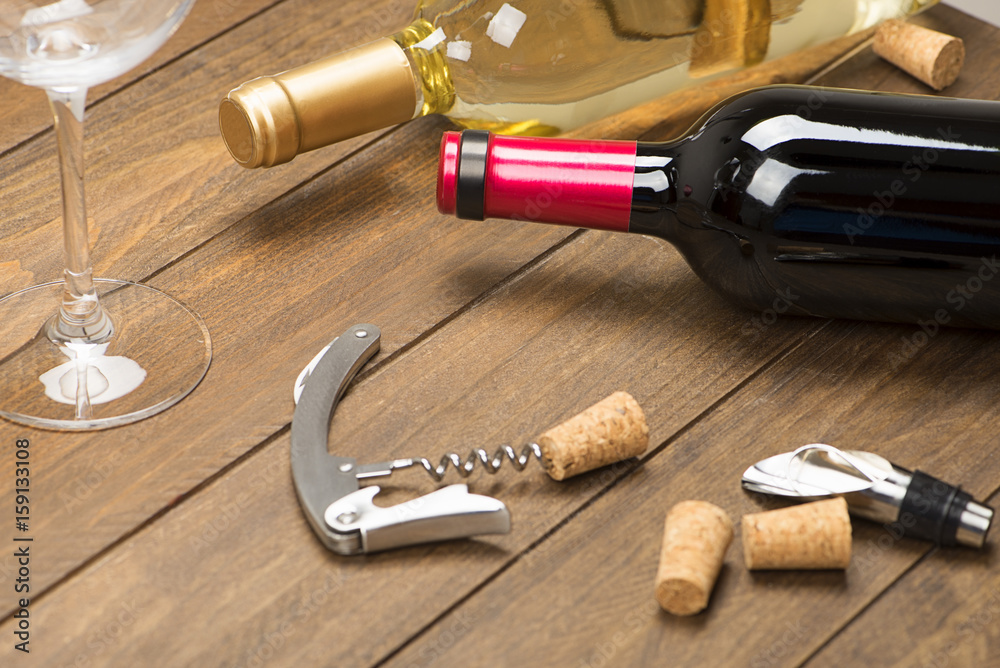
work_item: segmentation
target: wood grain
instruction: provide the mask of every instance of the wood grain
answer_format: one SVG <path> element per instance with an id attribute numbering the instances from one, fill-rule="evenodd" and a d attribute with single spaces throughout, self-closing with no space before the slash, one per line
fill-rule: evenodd
<path id="1" fill-rule="evenodd" d="M 351 277 L 376 272 L 367 294 L 384 308 L 404 313 L 415 303 L 426 303 L 425 318 L 411 318 L 393 333 L 399 347 L 570 232 L 502 223 L 478 229 L 478 237 L 449 221 L 445 236 L 459 241 L 453 252 L 411 241 L 445 237 L 400 218 L 383 255 L 357 243 L 386 240 L 366 221 L 395 211 L 398 201 L 418 202 L 431 188 L 438 122 L 427 118 L 406 130 L 409 138 L 430 137 L 419 149 L 400 139 L 394 150 L 424 156 L 385 174 L 351 167 L 309 182 L 331 158 L 337 160 L 362 145 L 363 138 L 298 158 L 290 167 L 252 172 L 234 166 L 218 138 L 213 114 L 221 90 L 268 67 L 281 69 L 310 58 L 340 38 L 358 42 L 371 37 L 371 28 L 389 25 L 399 11 L 397 4 L 374 4 L 366 16 L 346 18 L 347 10 L 328 12 L 313 3 L 288 3 L 258 16 L 93 107 L 88 125 L 90 154 L 88 177 L 97 273 L 136 280 L 152 275 L 208 239 L 204 264 L 180 262 L 176 281 L 163 287 L 209 317 L 217 351 L 215 364 L 201 392 L 215 392 L 214 379 L 229 372 L 227 345 L 243 346 L 233 377 L 269 388 L 272 370 L 255 355 L 278 343 L 259 334 L 260 322 L 280 322 L 279 341 L 294 321 L 317 325 L 316 336 L 327 335 L 315 313 L 332 292 L 323 282 L 308 294 L 313 303 L 280 298 L 288 285 L 308 285 L 320 265 L 334 281 L 355 285 L 335 270 L 337 258 L 303 256 L 321 243 L 334 244 L 330 232 L 354 230 L 348 245 L 371 261 L 358 263 Z M 287 423 L 290 405 L 267 400 L 268 412 L 255 407 L 263 400 L 253 393 L 218 390 L 227 397 L 229 409 L 244 429 L 220 425 L 207 416 L 220 405 L 212 399 L 157 428 L 159 421 L 106 435 L 60 437 L 72 454 L 53 462 L 42 456 L 43 482 L 64 491 L 38 530 L 58 537 L 60 558 L 49 560 L 36 575 L 44 587 L 91 555 Z M 16 176 L 2 205 L 15 214 L 4 218 L 3 252 L 22 259 L 9 267 L 7 290 L 59 275 L 57 186 L 36 187 L 55 173 L 54 148 L 46 138 L 2 158 L 3 169 Z M 379 197 L 395 181 L 407 181 L 410 171 L 421 173 L 423 190 L 398 193 L 399 200 Z M 147 471 L 139 462 L 152 454 L 134 445 L 134 432 L 158 443 L 157 464 Z M 295 247 L 275 228 L 274 221 L 295 221 L 306 233 Z M 304 361 L 278 358 L 281 379 L 293 376 Z M 303 19 L 312 22 L 314 33 L 307 40 L 289 38 Z M 198 439 L 185 438 L 185 430 L 206 420 L 214 424 Z M 443 274 L 425 273 L 425 282 L 411 279 L 425 269 L 429 255 Z M 466 267 L 471 258 L 494 257 L 492 268 Z M 393 162 L 384 150 L 354 161 Z M 267 300 L 279 310 L 237 308 Z M 82 541 L 70 528 L 82 525 L 93 528 Z M 353 221 L 353 227 L 327 216 L 329 210 Z M 365 299 L 344 296 L 339 303 L 368 303 Z M 407 213 L 423 220 L 430 206 Z M 19 428 L 5 424 L 0 433 L 16 433 Z M 492 249 L 498 245 L 513 251 L 505 256 Z M 174 130 L 165 146 L 163 126 Z M 317 348 L 318 339 L 295 350 Z M 44 226 L 29 225 L 34 220 L 52 220 Z M 123 514 L 114 510 L 121 502 L 129 507 Z M 382 272 L 384 265 L 396 266 L 397 272 Z M 425 248 L 426 256 L 409 249 Z M 164 475 L 175 464 L 181 469 Z"/>
<path id="2" fill-rule="evenodd" d="M 389 330 L 383 349 L 387 355 L 429 330 L 573 230 L 508 223 L 465 226 L 421 208 L 421 194 L 432 190 L 438 143 L 427 124 L 414 124 L 396 134 L 393 144 L 381 144 L 346 163 L 342 171 L 326 173 L 225 231 L 150 282 L 201 313 L 213 337 L 215 356 L 209 374 L 194 394 L 166 413 L 131 426 L 89 434 L 38 434 L 38 488 L 60 491 L 43 497 L 36 530 L 55 552 L 35 570 L 39 587 L 45 587 L 267 438 L 287 427 L 292 415 L 291 388 L 297 373 L 341 329 L 360 320 L 385 323 Z M 26 429 L 5 422 L 0 427 L 0 439 L 11 441 Z M 410 157 L 406 164 L 392 160 L 400 149 Z M 373 175 L 368 167 L 372 164 L 394 165 Z M 12 479 L 0 480 L 0 489 L 11 489 Z M 390 184 L 398 199 L 383 196 Z M 3 591 L 1 599 L 9 605 L 12 592 Z M 423 216 L 423 224 L 413 225 L 414 216 Z"/>
<path id="3" fill-rule="evenodd" d="M 442 665 L 485 666 L 529 666 L 543 652 L 552 665 L 647 665 L 656 657 L 669 657 L 670 666 L 703 666 L 710 646 L 712 666 L 796 666 L 822 646 L 890 585 L 910 592 L 892 599 L 904 607 L 923 590 L 896 582 L 930 549 L 926 543 L 894 539 L 876 524 L 854 521 L 854 558 L 847 572 L 748 572 L 743 563 L 741 537 L 733 542 L 707 611 L 693 618 L 677 618 L 661 612 L 652 596 L 664 515 L 678 501 L 697 498 L 719 505 L 734 518 L 779 504 L 740 490 L 741 472 L 755 461 L 812 442 L 875 450 L 895 461 L 961 484 L 980 499 L 996 489 L 1000 480 L 1000 460 L 982 457 L 982 444 L 989 439 L 1000 413 L 996 408 L 998 372 L 988 362 L 1000 346 L 987 332 L 947 331 L 903 368 L 893 370 L 890 360 L 907 328 L 837 322 L 824 328 L 740 390 L 709 415 L 690 424 L 687 430 L 590 506 L 572 517 L 561 530 L 526 554 L 462 605 L 454 607 L 386 666 L 434 665 L 427 652 L 464 620 L 474 620 L 440 658 Z M 888 604 L 863 627 L 871 648 L 885 643 L 886 634 L 899 632 Z M 829 665 L 871 665 L 892 652 L 874 650 L 851 661 L 831 650 Z M 888 665 L 918 665 L 905 659 Z"/>
<path id="4" fill-rule="evenodd" d="M 88 110 L 85 148 L 87 198 L 96 275 L 140 281 L 284 193 L 295 188 L 381 134 L 358 138 L 301 157 L 288 166 L 271 170 L 246 170 L 234 164 L 218 132 L 217 111 L 219 101 L 231 87 L 260 73 L 290 67 L 343 45 L 342 39 L 367 38 L 370 17 L 400 12 L 391 0 L 371 4 L 368 15 L 358 16 L 355 7 L 340 5 L 333 9 L 307 0 L 289 0 L 174 61 Z M 0 183 L 5 191 L 0 203 L 0 258 L 18 263 L 0 273 L 0 294 L 61 277 L 62 259 L 59 188 L 54 133 L 46 133 L 22 149 L 0 156 Z M 313 26 L 308 36 L 297 35 L 303 22 Z"/>
<path id="5" fill-rule="evenodd" d="M 707 498 L 736 516 L 764 505 L 738 489 L 739 474 L 754 460 L 815 440 L 868 448 L 956 483 L 982 498 L 1000 489 L 1000 462 L 988 453 L 997 418 L 996 343 L 988 332 L 943 331 L 896 363 L 916 331 L 903 327 L 781 318 L 768 326 L 723 302 L 695 279 L 674 251 L 653 239 L 502 222 L 468 223 L 437 215 L 432 204 L 437 142 L 445 121 L 429 119 L 303 156 L 277 170 L 249 172 L 231 164 L 214 126 L 217 99 L 236 82 L 389 32 L 407 20 L 409 2 L 334 5 L 287 0 L 246 6 L 246 18 L 195 27 L 188 44 L 135 80 L 114 84 L 89 113 L 91 205 L 99 272 L 144 279 L 179 297 L 205 316 L 217 344 L 213 368 L 195 393 L 169 412 L 135 425 L 85 436 L 37 432 L 0 422 L 0 444 L 30 434 L 35 460 L 33 512 L 37 554 L 32 573 L 33 662 L 56 666 L 457 665 L 695 665 L 835 664 L 848 644 L 859 659 L 907 665 L 962 638 L 952 661 L 995 656 L 995 634 L 959 607 L 960 595 L 969 595 L 977 612 L 996 608 L 989 592 L 968 593 L 993 557 L 959 554 L 942 570 L 925 544 L 892 540 L 878 526 L 855 523 L 856 560 L 846 573 L 746 573 L 735 541 L 707 613 L 685 621 L 659 614 L 651 590 L 664 512 L 678 499 Z M 292 380 L 311 356 L 345 327 L 361 320 L 383 327 L 383 351 L 347 394 L 332 427 L 332 448 L 367 461 L 526 441 L 617 389 L 630 390 L 649 415 L 654 447 L 642 460 L 556 484 L 536 468 L 471 479 L 473 490 L 504 499 L 515 517 L 512 534 L 349 559 L 327 553 L 309 530 L 292 490 L 287 459 Z M 52 137 L 34 130 L 34 138 L 0 155 L 0 291 L 41 280 L 59 271 Z M 941 6 L 918 20 L 967 40 L 970 73 L 945 93 L 995 99 L 1000 88 L 997 30 Z M 863 52 L 824 76 L 822 83 L 907 91 L 918 85 Z M 649 107 L 586 129 L 604 136 L 669 137 L 690 121 L 661 118 Z M 388 504 L 434 489 L 424 473 L 400 472 L 380 497 Z M 914 654 L 875 646 L 914 630 L 928 636 Z M 1 609 L 12 610 L 13 558 L 0 556 Z M 18 665 L 7 642 L 0 663 Z M 13 480 L 3 476 L 0 495 L 10 498 Z M 7 617 L 0 634 L 9 638 L 15 621 Z"/>
<path id="6" fill-rule="evenodd" d="M 943 33 L 963 37 L 967 48 L 966 65 L 955 83 L 939 93 L 879 57 L 869 48 L 858 53 L 843 65 L 825 74 L 821 82 L 826 86 L 882 90 L 892 92 L 949 96 L 977 99 L 996 99 L 1000 93 L 1000 44 L 996 41 L 1000 31 L 997 27 L 977 20 L 947 5 L 941 5 L 910 20 L 915 23 Z"/>
<path id="7" fill-rule="evenodd" d="M 806 664 L 811 668 L 820 666 L 866 665 L 930 666 L 936 668 L 951 666 L 987 666 L 996 664 L 1000 639 L 1000 578 L 998 574 L 998 551 L 994 548 L 982 551 L 956 549 L 933 549 L 901 581 L 866 608 L 847 628 L 818 651 Z M 996 509 L 1000 497 L 993 495 L 989 504 Z M 891 634 L 895 641 L 885 642 L 886 634 Z M 886 628 L 885 620 L 891 620 L 891 626 Z"/>
<path id="8" fill-rule="evenodd" d="M 652 442 L 661 443 L 802 334 L 823 321 L 785 319 L 747 351 L 746 314 L 725 305 L 694 278 L 675 251 L 652 239 L 587 232 L 573 238 L 552 255 L 375 370 L 350 390 L 333 421 L 332 448 L 368 462 L 525 441 L 622 386 L 633 394 L 650 417 Z M 508 536 L 411 549 L 371 557 L 337 558 L 323 550 L 303 519 L 289 481 L 287 439 L 283 434 L 214 482 L 42 598 L 37 608 L 40 623 L 77 640 L 39 650 L 45 661 L 61 665 L 88 651 L 84 640 L 125 601 L 154 612 L 131 625 L 115 650 L 116 660 L 131 663 L 164 650 L 163 622 L 189 639 L 166 665 L 233 665 L 287 621 L 299 638 L 338 636 L 335 647 L 290 641 L 268 661 L 280 666 L 314 662 L 323 646 L 326 659 L 339 666 L 366 665 L 388 654 L 622 475 L 621 468 L 594 472 L 561 484 L 549 480 L 541 468 L 473 481 L 473 490 L 501 497 L 511 509 L 516 530 Z M 343 328 L 357 317 L 381 325 L 390 351 L 414 334 L 405 330 L 413 312 L 362 308 L 363 293 L 351 296 L 358 315 L 337 314 Z M 289 346 L 304 363 L 336 330 L 293 323 Z M 425 473 L 399 473 L 385 503 L 434 489 Z M 343 583 L 321 610 L 301 620 L 304 601 L 327 581 Z M 218 395 L 206 394 L 186 400 L 170 423 L 197 424 L 187 412 L 205 401 L 217 404 L 206 415 L 219 415 Z M 169 467 L 184 466 L 194 456 L 207 457 L 218 434 L 206 433 Z M 270 401 L 287 405 L 294 368 L 270 392 Z M 166 596 L 183 572 L 185 596 Z M 248 419 L 228 410 L 227 430 Z M 196 634 L 193 629 L 212 623 L 214 634 Z M 305 318 L 302 302 L 286 312 Z M 481 224 L 461 223 L 465 237 Z M 168 472 L 161 467 L 152 480 L 163 480 Z M 259 383 L 246 369 L 245 382 Z"/>
<path id="9" fill-rule="evenodd" d="M 105 84 L 100 85 L 88 91 L 88 100 L 91 105 L 157 69 L 186 52 L 195 49 L 213 39 L 225 31 L 280 1 L 274 0 L 197 0 L 177 31 L 154 55 L 127 73 Z M 0 139 L 0 154 L 52 127 L 52 120 L 43 91 L 6 78 L 0 78 L 0 100 L 5 101 L 0 107 L 0 125 L 3 129 Z"/>

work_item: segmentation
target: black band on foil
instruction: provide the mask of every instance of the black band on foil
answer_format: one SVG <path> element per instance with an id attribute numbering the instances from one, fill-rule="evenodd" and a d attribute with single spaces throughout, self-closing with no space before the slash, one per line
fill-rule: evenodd
<path id="1" fill-rule="evenodd" d="M 464 130 L 461 135 L 458 157 L 456 192 L 456 216 L 462 219 L 484 221 L 485 178 L 486 174 L 488 147 L 490 132 L 481 130 Z"/>

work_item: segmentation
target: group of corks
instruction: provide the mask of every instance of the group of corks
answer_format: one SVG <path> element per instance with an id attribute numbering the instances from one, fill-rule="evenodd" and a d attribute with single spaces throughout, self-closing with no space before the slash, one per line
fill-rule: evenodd
<path id="1" fill-rule="evenodd" d="M 742 516 L 742 533 L 744 561 L 748 570 L 847 569 L 851 560 L 852 532 L 846 501 L 840 497 L 821 501 Z M 708 501 L 682 501 L 671 509 L 666 517 L 660 560 L 655 587 L 656 598 L 663 610 L 676 615 L 693 615 L 705 609 L 734 533 L 733 523 L 725 511 Z"/>
<path id="2" fill-rule="evenodd" d="M 847 569 L 851 559 L 852 533 L 846 502 L 841 497 L 749 515 L 742 517 L 742 535 L 745 565 L 749 569 Z M 705 609 L 734 533 L 733 523 L 725 511 L 707 501 L 683 501 L 672 508 L 666 517 L 660 561 L 656 578 L 655 595 L 663 610 L 678 615 L 693 615 Z M 537 440 L 546 472 L 554 479 L 561 480 L 641 454 L 648 448 L 649 431 L 642 409 L 631 395 L 620 390 L 563 423 L 545 432 Z"/>

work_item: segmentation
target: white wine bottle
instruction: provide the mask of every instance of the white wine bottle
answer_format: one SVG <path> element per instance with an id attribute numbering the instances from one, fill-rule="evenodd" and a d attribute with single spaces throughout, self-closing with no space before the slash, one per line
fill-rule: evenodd
<path id="1" fill-rule="evenodd" d="M 234 160 L 247 168 L 285 163 L 300 153 L 428 114 L 446 114 L 460 126 L 513 134 L 554 135 L 704 80 L 871 28 L 886 19 L 905 16 L 937 3 L 933 0 L 421 0 L 411 25 L 390 36 L 274 76 L 256 78 L 231 91 L 220 105 L 220 128 Z"/>

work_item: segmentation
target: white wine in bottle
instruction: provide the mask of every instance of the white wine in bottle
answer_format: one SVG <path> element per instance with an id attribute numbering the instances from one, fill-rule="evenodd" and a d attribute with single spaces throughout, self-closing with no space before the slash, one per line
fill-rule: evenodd
<path id="1" fill-rule="evenodd" d="M 514 134 L 554 135 L 707 79 L 871 28 L 885 19 L 908 16 L 937 2 L 925 0 L 421 0 L 411 24 L 391 36 L 273 76 L 256 78 L 231 91 L 220 105 L 220 125 L 225 142 L 236 161 L 246 167 L 271 166 L 289 161 L 297 154 L 424 115 L 445 114 L 461 126 Z"/>

